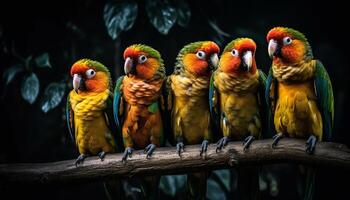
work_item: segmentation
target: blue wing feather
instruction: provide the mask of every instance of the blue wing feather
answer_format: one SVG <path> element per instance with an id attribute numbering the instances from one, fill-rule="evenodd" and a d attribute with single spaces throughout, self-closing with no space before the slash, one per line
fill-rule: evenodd
<path id="1" fill-rule="evenodd" d="M 69 93 L 67 97 L 66 108 L 66 119 L 67 127 L 69 131 L 70 136 L 73 142 L 75 139 L 74 126 L 73 122 L 74 124 L 74 115 L 72 111 L 70 102 L 70 98 Z"/>
<path id="2" fill-rule="evenodd" d="M 119 133 L 123 132 L 122 131 L 122 118 L 123 117 L 119 116 L 119 108 L 121 101 L 122 94 L 121 87 L 124 76 L 120 76 L 122 77 L 119 77 L 116 83 L 115 90 L 114 89 L 113 106 L 113 113 L 115 124 Z"/>
<path id="3" fill-rule="evenodd" d="M 265 138 L 269 138 L 273 135 L 274 135 L 276 131 L 275 130 L 273 117 L 274 115 L 274 110 L 276 95 L 276 81 L 274 77 L 273 76 L 272 67 L 271 67 L 268 75 L 265 82 L 265 97 L 267 108 L 266 110 L 267 114 L 267 121 L 268 131 L 262 136 Z"/>
<path id="4" fill-rule="evenodd" d="M 214 101 L 214 97 L 215 93 L 217 93 L 216 89 L 214 85 L 214 75 L 213 73 L 210 79 L 209 94 L 209 108 L 212 120 L 213 120 L 216 130 L 220 131 L 221 133 L 220 120 L 220 106 L 219 102 L 220 102 L 219 96 L 221 95 L 217 94 L 216 95 L 216 104 Z"/>
<path id="5" fill-rule="evenodd" d="M 332 138 L 333 121 L 334 117 L 334 101 L 332 85 L 328 74 L 326 70 L 321 62 L 317 60 L 316 66 L 316 70 L 315 79 L 314 81 L 317 98 L 317 104 L 322 116 L 323 126 L 323 140 L 328 141 Z"/>

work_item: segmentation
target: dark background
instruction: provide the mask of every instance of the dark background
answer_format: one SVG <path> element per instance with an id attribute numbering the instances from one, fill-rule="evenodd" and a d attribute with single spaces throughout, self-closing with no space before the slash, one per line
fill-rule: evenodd
<path id="1" fill-rule="evenodd" d="M 25 162 L 48 162 L 76 158 L 78 154 L 68 135 L 64 115 L 65 99 L 55 108 L 47 113 L 40 111 L 40 100 L 45 87 L 52 82 L 66 83 L 65 97 L 70 87 L 69 69 L 74 62 L 81 58 L 89 58 L 100 61 L 111 69 L 113 80 L 121 74 L 123 63 L 121 56 L 126 47 L 135 43 L 143 43 L 151 46 L 160 51 L 165 62 L 168 75 L 172 72 L 177 53 L 186 43 L 202 40 L 215 40 L 222 48 L 231 40 L 238 37 L 249 37 L 255 40 L 258 46 L 256 56 L 258 67 L 267 73 L 271 62 L 267 54 L 266 33 L 275 26 L 284 26 L 296 29 L 304 33 L 312 46 L 315 58 L 320 59 L 328 71 L 333 84 L 335 103 L 335 115 L 334 142 L 350 144 L 350 136 L 347 131 L 349 92 L 349 69 L 347 52 L 349 36 L 347 29 L 348 10 L 344 3 L 332 1 L 307 2 L 301 1 L 274 1 L 276 2 L 223 0 L 217 1 L 187 1 L 190 7 L 191 17 L 187 27 L 182 27 L 175 23 L 167 35 L 162 35 L 151 24 L 146 13 L 145 1 L 138 1 L 138 15 L 133 27 L 114 40 L 109 36 L 103 18 L 103 12 L 106 1 L 84 1 L 80 0 L 64 1 L 56 0 L 41 2 L 13 0 L 9 2 L 1 1 L 0 6 L 0 75 L 8 68 L 23 61 L 18 57 L 38 56 L 46 51 L 49 55 L 52 68 L 35 68 L 31 71 L 36 73 L 40 81 L 40 93 L 37 101 L 31 106 L 20 95 L 21 81 L 25 76 L 25 72 L 18 73 L 10 84 L 6 85 L 1 80 L 0 93 L 1 124 L 0 139 L 0 163 Z M 14 197 L 22 194 L 40 199 L 71 199 L 75 198 L 94 199 L 106 199 L 102 185 L 98 183 L 87 184 L 24 186 L 3 190 Z M 337 198 L 347 195 L 349 172 L 347 171 L 320 168 L 317 180 L 316 198 L 327 197 Z M 297 198 L 295 184 L 290 182 L 293 178 L 293 172 L 280 171 L 280 192 L 276 199 L 293 199 Z M 209 20 L 214 21 L 222 31 L 228 33 L 229 37 L 223 36 L 209 24 Z M 266 199 L 273 198 L 266 193 Z"/>

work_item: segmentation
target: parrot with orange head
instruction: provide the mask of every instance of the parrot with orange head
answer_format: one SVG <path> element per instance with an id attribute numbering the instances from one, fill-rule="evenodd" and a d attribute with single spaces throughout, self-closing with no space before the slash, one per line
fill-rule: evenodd
<path id="1" fill-rule="evenodd" d="M 134 149 L 144 149 L 147 158 L 150 158 L 156 147 L 162 146 L 164 141 L 163 128 L 163 123 L 161 113 L 161 109 L 163 106 L 163 98 L 162 93 L 163 83 L 166 77 L 163 61 L 159 52 L 148 46 L 140 44 L 136 44 L 128 47 L 124 52 L 124 57 L 125 61 L 124 66 L 125 76 L 120 77 L 117 81 L 114 93 L 113 111 L 116 124 L 123 137 L 125 150 L 121 161 L 126 162 L 127 158 L 131 156 Z M 142 177 L 142 190 L 144 198 L 151 199 L 157 198 L 159 178 L 159 176 Z"/>
<path id="2" fill-rule="evenodd" d="M 202 155 L 206 153 L 209 143 L 213 140 L 214 134 L 210 117 L 208 97 L 209 87 L 209 83 L 212 70 L 216 68 L 218 60 L 219 47 L 214 42 L 208 41 L 201 41 L 188 44 L 181 49 L 177 57 L 177 62 L 173 74 L 168 77 L 167 85 L 168 91 L 168 110 L 171 111 L 171 125 L 173 134 L 177 149 L 177 153 L 181 156 L 181 152 L 185 150 L 185 145 L 192 144 L 201 144 L 201 150 L 198 154 Z M 187 175 L 188 199 L 206 199 L 206 194 L 207 172 L 201 172 L 197 173 L 192 173 Z"/>
<path id="3" fill-rule="evenodd" d="M 237 38 L 229 43 L 225 48 L 220 58 L 218 69 L 213 74 L 211 78 L 210 90 L 209 94 L 210 110 L 213 118 L 217 126 L 222 131 L 223 137 L 217 143 L 217 151 L 223 150 L 228 141 L 235 140 L 244 141 L 243 147 L 246 151 L 253 141 L 261 138 L 263 122 L 265 113 L 263 112 L 265 85 L 266 75 L 260 70 L 258 70 L 255 59 L 256 45 L 252 39 L 246 38 Z M 259 181 L 259 167 L 244 167 L 237 167 L 238 177 L 238 184 L 239 194 L 242 199 L 256 199 L 258 194 L 259 189 L 258 185 Z"/>
<path id="4" fill-rule="evenodd" d="M 280 139 L 286 136 L 296 138 L 306 138 L 306 153 L 311 154 L 315 151 L 316 141 L 330 140 L 332 136 L 334 109 L 334 100 L 332 86 L 329 76 L 325 68 L 320 61 L 314 59 L 311 47 L 304 34 L 294 29 L 282 27 L 277 27 L 270 30 L 267 36 L 269 56 L 272 58 L 272 66 L 269 73 L 266 84 L 266 100 L 272 114 L 270 120 L 273 121 L 275 130 L 277 133 L 273 138 L 273 142 L 272 147 L 276 148 Z M 305 199 L 312 199 L 314 187 L 315 171 L 312 167 L 307 167 L 306 174 Z"/>

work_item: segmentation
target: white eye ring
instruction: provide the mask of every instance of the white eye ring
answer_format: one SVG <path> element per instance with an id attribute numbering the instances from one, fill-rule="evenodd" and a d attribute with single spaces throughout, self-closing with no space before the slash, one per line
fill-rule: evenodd
<path id="1" fill-rule="evenodd" d="M 283 39 L 283 43 L 284 45 L 288 45 L 292 43 L 292 39 L 289 37 L 284 37 Z"/>
<path id="2" fill-rule="evenodd" d="M 87 79 L 88 77 L 89 79 L 95 76 L 96 74 L 96 72 L 92 69 L 88 69 L 86 72 Z"/>
<path id="3" fill-rule="evenodd" d="M 239 54 L 238 50 L 234 49 L 232 49 L 231 54 L 236 57 L 240 56 L 239 55 Z"/>
<path id="4" fill-rule="evenodd" d="M 196 54 L 196 55 L 198 58 L 203 60 L 203 58 L 204 60 L 206 55 L 205 52 L 201 51 L 198 51 Z"/>
<path id="5" fill-rule="evenodd" d="M 140 55 L 138 58 L 138 63 L 142 64 L 142 63 L 146 62 L 148 58 L 144 55 Z"/>

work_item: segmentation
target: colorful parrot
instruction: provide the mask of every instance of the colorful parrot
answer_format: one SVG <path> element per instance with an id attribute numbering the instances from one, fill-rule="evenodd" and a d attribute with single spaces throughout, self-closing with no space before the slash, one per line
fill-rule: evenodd
<path id="1" fill-rule="evenodd" d="M 311 154 L 315 151 L 316 141 L 327 140 L 331 139 L 332 134 L 334 111 L 334 101 L 331 81 L 325 68 L 319 60 L 313 59 L 311 47 L 305 36 L 300 32 L 290 28 L 279 27 L 271 29 L 267 35 L 268 47 L 268 52 L 273 61 L 266 84 L 266 97 L 267 103 L 272 113 L 275 130 L 277 133 L 273 138 L 273 142 L 272 147 L 276 147 L 279 140 L 284 136 L 307 139 L 306 144 L 306 152 Z M 311 199 L 313 194 L 314 170 L 307 170 L 308 182 L 306 188 L 305 199 Z"/>
<path id="2" fill-rule="evenodd" d="M 168 108 L 171 112 L 171 122 L 172 130 L 177 149 L 177 153 L 181 156 L 181 151 L 184 151 L 184 144 L 201 144 L 201 148 L 200 155 L 206 152 L 210 141 L 213 139 L 213 134 L 211 121 L 210 117 L 208 97 L 210 78 L 212 70 L 217 67 L 219 49 L 218 45 L 210 41 L 202 41 L 188 44 L 181 49 L 177 57 L 177 62 L 173 74 L 168 77 L 167 85 L 168 91 Z M 200 172 L 198 173 L 188 174 L 188 193 L 191 199 L 204 199 L 206 194 L 206 180 L 207 172 Z"/>
<path id="3" fill-rule="evenodd" d="M 70 92 L 67 98 L 66 113 L 66 117 L 69 131 L 72 138 L 76 142 L 80 155 L 76 160 L 75 165 L 77 166 L 82 163 L 87 156 L 92 155 L 98 155 L 102 162 L 107 153 L 122 152 L 122 139 L 120 135 L 117 135 L 116 128 L 113 121 L 113 115 L 111 86 L 111 78 L 108 69 L 102 64 L 96 61 L 86 59 L 82 59 L 73 64 L 70 72 L 73 79 L 73 85 L 74 89 Z M 121 184 L 119 180 L 110 180 L 104 183 L 105 191 L 108 196 L 120 196 L 121 188 Z"/>
<path id="4" fill-rule="evenodd" d="M 125 61 L 124 66 L 125 76 L 120 77 L 117 81 L 114 93 L 114 101 L 113 106 L 115 122 L 121 134 L 122 132 L 125 149 L 122 160 L 124 163 L 130 157 L 134 149 L 144 149 L 148 159 L 151 156 L 156 147 L 162 146 L 164 138 L 163 131 L 163 124 L 161 114 L 161 108 L 164 102 L 162 94 L 163 83 L 166 77 L 163 61 L 159 52 L 152 48 L 145 45 L 137 44 L 129 47 L 124 51 L 124 57 Z M 159 176 L 149 177 L 142 180 L 143 182 L 142 187 L 145 198 L 156 198 L 158 186 Z"/>
<path id="5" fill-rule="evenodd" d="M 117 136 L 116 132 L 113 132 L 113 118 L 112 107 L 111 78 L 108 69 L 102 64 L 96 61 L 86 59 L 82 59 L 73 64 L 70 72 L 73 79 L 73 85 L 74 89 L 69 93 L 67 100 L 66 112 L 68 128 L 72 138 L 74 138 L 80 154 L 75 163 L 77 166 L 82 163 L 87 156 L 92 155 L 98 155 L 101 160 L 103 160 L 106 154 L 121 151 L 121 138 Z"/>
<path id="6" fill-rule="evenodd" d="M 212 75 L 209 94 L 210 110 L 214 120 L 224 136 L 217 143 L 217 151 L 222 150 L 229 140 L 244 140 L 244 150 L 248 149 L 252 141 L 261 137 L 264 114 L 261 108 L 264 103 L 264 97 L 266 76 L 262 71 L 257 69 L 255 58 L 256 46 L 255 42 L 251 39 L 247 38 L 239 38 L 230 42 L 225 48 L 220 58 L 218 69 Z M 258 172 L 259 168 L 255 167 L 245 167 L 243 168 L 237 168 L 238 174 L 238 185 L 241 198 L 247 196 L 248 199 L 256 199 L 257 197 L 259 176 Z"/>

